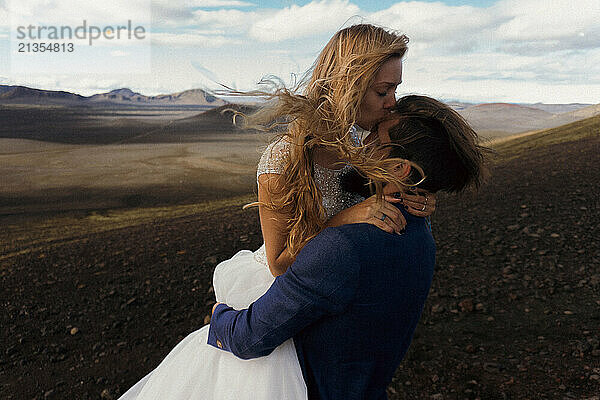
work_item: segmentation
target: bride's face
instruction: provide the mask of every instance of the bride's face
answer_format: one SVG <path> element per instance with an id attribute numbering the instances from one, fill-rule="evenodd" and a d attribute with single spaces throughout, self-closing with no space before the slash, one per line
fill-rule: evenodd
<path id="1" fill-rule="evenodd" d="M 402 62 L 400 57 L 393 57 L 384 63 L 380 68 L 375 76 L 373 83 L 367 90 L 358 111 L 357 125 L 366 130 L 371 130 L 376 122 L 386 117 L 394 107 L 396 102 L 395 93 L 397 87 L 402 81 Z"/>

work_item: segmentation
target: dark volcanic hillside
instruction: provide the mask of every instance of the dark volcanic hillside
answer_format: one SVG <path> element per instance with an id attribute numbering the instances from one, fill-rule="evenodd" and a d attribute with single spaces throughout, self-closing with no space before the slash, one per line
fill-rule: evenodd
<path id="1" fill-rule="evenodd" d="M 237 104 L 229 104 L 212 109 L 192 117 L 190 117 L 180 120 L 181 123 L 191 123 L 197 126 L 201 129 L 211 127 L 211 129 L 221 129 L 224 131 L 230 131 L 235 129 L 233 122 L 234 111 L 237 112 L 248 115 L 256 111 L 258 107 L 253 105 Z M 222 128 L 217 128 L 219 126 Z"/>
<path id="2" fill-rule="evenodd" d="M 229 104 L 206 111 L 190 117 L 174 120 L 157 128 L 140 138 L 132 140 L 137 142 L 141 141 L 154 143 L 169 142 L 192 142 L 196 140 L 198 135 L 210 133 L 255 132 L 250 130 L 244 130 L 233 124 L 233 110 L 246 114 L 250 114 L 258 109 L 256 106 L 249 105 Z"/>
<path id="3" fill-rule="evenodd" d="M 600 216 L 600 171 L 598 167 L 600 116 L 582 123 L 498 145 L 499 156 L 490 180 L 477 196 L 441 196 L 432 222 L 438 248 L 436 273 L 430 296 L 410 350 L 389 388 L 390 399 L 596 399 L 600 389 Z M 256 249 L 261 243 L 256 210 L 242 211 L 240 207 L 249 197 L 238 204 L 171 218 L 156 216 L 153 221 L 126 220 L 129 225 L 91 234 L 37 221 L 40 217 L 1 217 L 3 250 L 0 260 L 3 312 L 1 317 L 0 397 L 4 399 L 114 399 L 158 364 L 171 348 L 190 332 L 202 326 L 214 300 L 210 278 L 216 263 L 245 248 Z M 111 220 L 110 212 L 74 215 L 81 225 Z M 52 242 L 44 242 L 49 230 L 59 232 Z M 61 221 L 61 215 L 46 217 L 52 221 Z"/>
<path id="4" fill-rule="evenodd" d="M 196 115 L 184 119 L 175 115 L 169 117 L 171 109 L 160 108 L 152 109 L 148 105 L 141 108 L 121 108 L 113 106 L 107 108 L 50 106 L 40 107 L 14 107 L 0 105 L 0 138 L 15 138 L 74 144 L 152 143 L 176 143 L 197 141 L 199 135 L 239 132 L 245 132 L 234 126 L 232 120 L 233 112 L 226 111 L 229 107 L 249 114 L 256 109 L 254 106 L 233 104 L 202 111 L 183 108 L 187 113 L 196 111 Z M 161 118 L 152 118 L 163 115 Z"/>
<path id="5" fill-rule="evenodd" d="M 134 116 L 120 119 L 118 110 L 110 109 L 92 109 L 80 106 L 72 107 L 5 107 L 0 105 L 0 133 L 0 138 L 24 139 L 73 144 L 107 144 L 121 142 L 143 134 L 164 124 L 148 121 L 144 121 Z"/>

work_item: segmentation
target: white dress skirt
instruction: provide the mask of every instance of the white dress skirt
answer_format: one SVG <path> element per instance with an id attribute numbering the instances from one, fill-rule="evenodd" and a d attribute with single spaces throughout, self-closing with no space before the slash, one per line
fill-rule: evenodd
<path id="1" fill-rule="evenodd" d="M 307 391 L 292 339 L 288 340 L 274 350 L 270 355 L 250 360 L 241 360 L 231 353 L 220 350 L 207 344 L 209 324 L 183 339 L 166 357 L 159 366 L 126 392 L 120 400 L 257 400 L 278 399 L 303 400 L 307 399 Z M 213 283 L 217 301 L 225 303 L 236 309 L 246 308 L 268 290 L 274 279 L 265 263 L 264 245 L 255 252 L 243 250 L 217 266 L 213 278 Z"/>
<path id="2" fill-rule="evenodd" d="M 232 354 L 207 344 L 209 325 L 190 334 L 177 345 L 156 368 L 126 392 L 119 400 L 303 400 L 307 399 L 307 391 L 293 342 L 290 338 L 267 356 L 244 361 Z M 268 269 L 264 245 L 256 251 L 243 250 L 216 266 L 213 278 L 213 285 L 217 301 L 227 304 L 235 309 L 244 309 L 266 292 L 275 279 Z M 315 182 L 320 191 L 327 218 L 363 200 L 362 196 L 344 191 L 341 178 L 350 170 L 350 165 L 338 170 L 328 169 L 315 164 L 314 169 Z M 266 173 L 281 174 L 291 145 L 282 139 L 268 146 L 258 164 L 257 177 Z M 351 132 L 357 144 L 361 144 L 355 128 Z"/>

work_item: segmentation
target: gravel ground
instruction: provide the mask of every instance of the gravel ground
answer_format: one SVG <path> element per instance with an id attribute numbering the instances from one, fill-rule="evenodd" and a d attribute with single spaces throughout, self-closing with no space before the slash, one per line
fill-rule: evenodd
<path id="1" fill-rule="evenodd" d="M 599 170 L 600 138 L 595 137 L 541 148 L 522 157 L 497 163 L 489 183 L 477 195 L 441 196 L 433 223 L 438 249 L 437 269 L 430 296 L 411 348 L 389 388 L 390 399 L 600 399 L 600 309 Z M 85 235 L 73 240 L 38 247 L 22 254 L 0 255 L 1 298 L 0 397 L 6 399 L 114 399 L 153 368 L 179 340 L 204 324 L 214 299 L 210 281 L 215 264 L 242 249 L 255 249 L 261 244 L 257 212 L 234 206 L 146 224 Z"/>

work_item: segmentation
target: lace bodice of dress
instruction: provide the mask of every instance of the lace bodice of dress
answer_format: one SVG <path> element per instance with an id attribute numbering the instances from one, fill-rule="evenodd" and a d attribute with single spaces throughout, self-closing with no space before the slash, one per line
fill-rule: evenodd
<path id="1" fill-rule="evenodd" d="M 336 170 L 323 167 L 318 164 L 314 164 L 314 176 L 315 182 L 321 193 L 323 206 L 325 210 L 327 220 L 344 209 L 361 202 L 364 198 L 357 194 L 348 192 L 342 188 L 342 178 L 352 167 L 348 164 L 340 169 Z M 257 180 L 260 175 L 267 173 L 282 174 L 288 158 L 292 144 L 284 139 L 272 143 L 267 147 L 262 156 L 257 167 Z M 355 144 L 360 145 L 362 139 L 354 128 L 351 132 Z"/>

